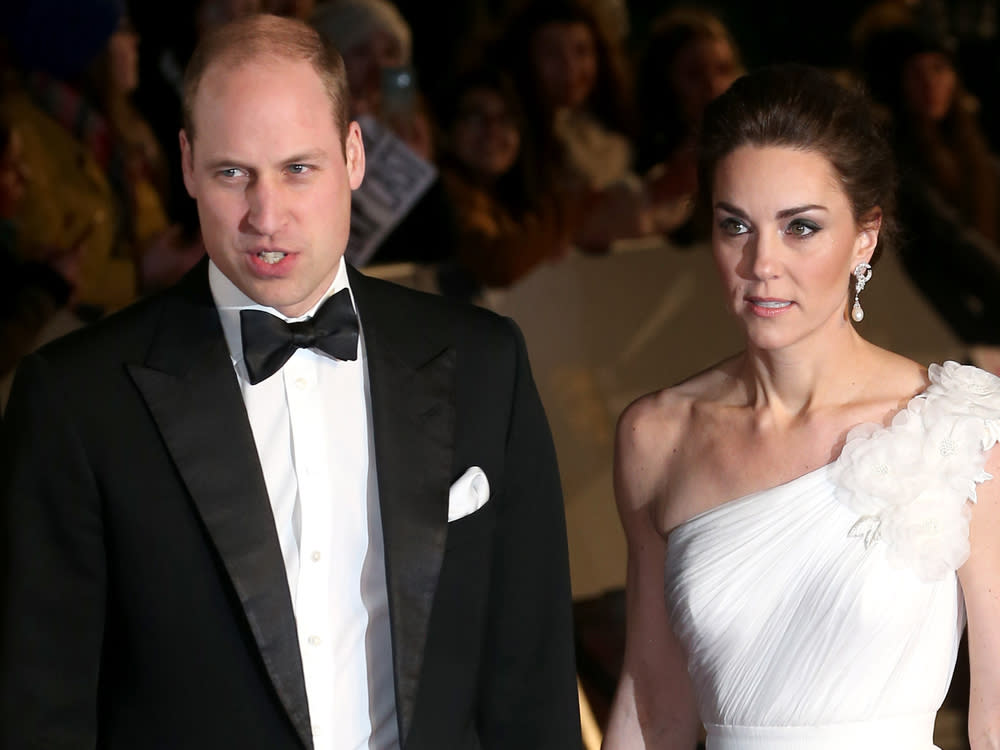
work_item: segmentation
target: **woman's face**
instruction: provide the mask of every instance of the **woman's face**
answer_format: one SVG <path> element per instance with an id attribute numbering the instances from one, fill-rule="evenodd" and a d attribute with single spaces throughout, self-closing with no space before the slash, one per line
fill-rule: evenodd
<path id="1" fill-rule="evenodd" d="M 482 87 L 470 90 L 462 96 L 457 117 L 452 128 L 451 138 L 453 152 L 462 163 L 484 178 L 491 179 L 501 176 L 511 168 L 517 158 L 520 147 L 520 136 L 516 121 L 503 97 L 497 92 Z"/>
<path id="2" fill-rule="evenodd" d="M 541 92 L 552 109 L 573 108 L 582 106 L 590 96 L 596 82 L 598 61 L 595 40 L 589 27 L 581 22 L 551 22 L 541 26 L 534 34 L 530 50 Z"/>
<path id="3" fill-rule="evenodd" d="M 783 147 L 741 146 L 719 163 L 714 174 L 712 247 L 730 308 L 744 326 L 750 343 L 760 349 L 779 349 L 850 324 L 846 314 L 849 276 L 858 263 L 869 260 L 877 242 L 877 219 L 871 227 L 859 227 L 836 172 L 825 156 L 816 152 Z"/>
<path id="4" fill-rule="evenodd" d="M 950 111 L 957 89 L 957 74 L 949 59 L 943 54 L 935 52 L 927 52 L 914 55 L 908 59 L 903 68 L 902 83 L 904 96 L 909 110 L 920 118 L 936 122 L 942 120 Z"/>
<path id="5" fill-rule="evenodd" d="M 726 91 L 741 73 L 735 52 L 726 39 L 706 36 L 695 39 L 679 50 L 670 72 L 670 80 L 688 122 L 699 123 L 705 109 L 710 102 Z"/>
<path id="6" fill-rule="evenodd" d="M 117 92 L 123 94 L 129 94 L 137 88 L 139 81 L 139 61 L 138 54 L 139 38 L 136 32 L 129 26 L 119 28 L 113 33 L 108 44 L 113 89 Z"/>

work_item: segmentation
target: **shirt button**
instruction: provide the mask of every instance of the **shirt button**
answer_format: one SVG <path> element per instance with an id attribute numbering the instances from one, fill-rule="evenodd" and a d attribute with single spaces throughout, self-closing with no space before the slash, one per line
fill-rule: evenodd
<path id="1" fill-rule="evenodd" d="M 321 637 L 314 635 L 308 638 L 308 643 L 313 646 L 318 646 L 321 642 Z"/>
<path id="2" fill-rule="evenodd" d="M 307 379 L 303 377 L 299 377 L 294 381 L 295 387 L 299 390 L 305 390 L 308 385 Z"/>
<path id="3" fill-rule="evenodd" d="M 312 732 L 314 736 L 323 734 L 322 733 L 322 728 L 318 725 L 313 724 L 312 728 Z"/>
<path id="4" fill-rule="evenodd" d="M 312 561 L 317 562 L 321 559 L 321 553 L 318 551 L 313 551 L 311 555 L 311 557 Z"/>

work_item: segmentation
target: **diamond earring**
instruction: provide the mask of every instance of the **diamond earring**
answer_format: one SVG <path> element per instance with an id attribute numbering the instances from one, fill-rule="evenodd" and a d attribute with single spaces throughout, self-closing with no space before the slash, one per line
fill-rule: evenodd
<path id="1" fill-rule="evenodd" d="M 856 322 L 861 322 L 864 318 L 864 312 L 859 300 L 859 296 L 872 276 L 872 266 L 866 262 L 862 262 L 857 265 L 852 273 L 855 278 L 855 295 L 851 315 L 852 319 Z"/>

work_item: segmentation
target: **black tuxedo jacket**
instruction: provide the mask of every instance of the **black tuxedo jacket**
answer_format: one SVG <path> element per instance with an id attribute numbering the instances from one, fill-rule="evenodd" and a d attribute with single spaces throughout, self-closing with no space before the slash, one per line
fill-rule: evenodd
<path id="1" fill-rule="evenodd" d="M 0 461 L 0 748 L 44 748 L 311 749 L 311 727 L 292 607 L 279 545 L 249 422 L 202 264 L 176 287 L 26 357 L 19 369 L 3 424 Z M 580 748 L 565 530 L 554 449 L 516 326 L 490 313 L 362 276 L 350 268 L 350 280 L 366 341 L 391 625 L 396 704 L 402 748 L 409 750 Z M 472 465 L 481 466 L 490 481 L 491 498 L 480 510 L 452 523 L 447 522 L 448 487 Z"/>

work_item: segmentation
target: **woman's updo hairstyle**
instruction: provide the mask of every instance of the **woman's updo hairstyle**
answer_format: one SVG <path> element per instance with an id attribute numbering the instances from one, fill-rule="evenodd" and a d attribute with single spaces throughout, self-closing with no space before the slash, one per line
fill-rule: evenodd
<path id="1" fill-rule="evenodd" d="M 699 139 L 698 160 L 699 196 L 710 208 L 716 168 L 721 160 L 742 146 L 794 148 L 819 153 L 827 159 L 839 176 L 856 222 L 863 222 L 876 207 L 881 209 L 882 216 L 878 243 L 872 259 L 873 264 L 885 247 L 891 247 L 895 232 L 895 204 L 896 174 L 891 148 L 875 115 L 869 99 L 860 88 L 843 84 L 827 72 L 806 65 L 784 64 L 761 68 L 739 79 L 707 107 Z"/>

